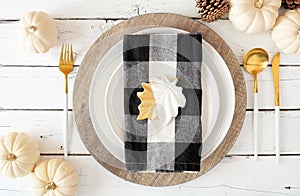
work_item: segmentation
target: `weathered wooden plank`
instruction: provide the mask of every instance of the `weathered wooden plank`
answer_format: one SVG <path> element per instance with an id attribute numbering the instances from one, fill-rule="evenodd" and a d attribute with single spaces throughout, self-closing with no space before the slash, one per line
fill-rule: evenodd
<path id="1" fill-rule="evenodd" d="M 300 108 L 300 101 L 299 96 L 300 88 L 299 77 L 298 77 L 300 69 L 297 67 L 290 66 L 288 67 L 280 67 L 280 100 L 281 108 L 289 109 Z M 267 66 L 266 70 L 259 74 L 258 75 L 258 109 L 273 109 L 275 100 L 274 91 L 274 85 L 272 73 L 272 68 Z M 248 73 L 244 70 L 244 77 L 246 82 L 247 94 L 247 108 L 252 109 L 253 107 L 253 92 L 254 92 L 253 88 L 254 84 L 253 80 L 253 76 Z"/>
<path id="2" fill-rule="evenodd" d="M 63 140 L 64 136 L 63 131 L 63 115 L 64 115 L 62 111 L 2 111 L 0 114 L 0 125 L 1 135 L 11 131 L 26 132 L 34 139 L 39 143 L 40 150 L 42 154 L 63 154 Z M 69 132 L 69 152 L 72 154 L 89 154 L 85 147 L 80 139 L 76 129 L 76 125 L 74 121 L 72 112 L 69 112 L 69 123 L 70 127 Z"/>
<path id="3" fill-rule="evenodd" d="M 113 175 L 107 171 L 101 166 L 91 157 L 74 157 L 70 156 L 69 161 L 77 172 L 79 177 L 79 190 L 77 195 L 87 195 L 91 196 L 102 195 L 117 196 L 121 193 L 125 196 L 136 196 L 142 193 L 146 196 L 150 196 L 154 195 L 161 196 L 171 194 L 175 196 L 189 195 L 193 196 L 200 195 L 300 195 L 300 182 L 295 179 L 300 179 L 300 173 L 295 171 L 300 171 L 300 156 L 283 157 L 279 165 L 275 164 L 274 158 L 270 157 L 264 157 L 255 162 L 247 157 L 229 157 L 225 158 L 214 168 L 202 177 L 180 185 L 167 187 L 147 187 L 133 184 L 125 181 Z M 9 179 L 0 175 L 0 195 L 21 196 L 30 195 L 28 178 Z M 42 157 L 42 160 L 56 157 Z"/>
<path id="4" fill-rule="evenodd" d="M 287 112 L 281 111 L 280 116 L 280 152 L 284 154 L 299 154 L 300 152 L 299 138 L 300 116 L 300 111 L 291 111 Z M 275 147 L 274 140 L 275 142 L 274 114 L 274 110 L 269 112 L 259 112 L 258 127 L 258 154 L 275 154 Z M 238 139 L 229 154 L 253 154 L 253 122 L 252 124 L 253 117 L 253 113 L 247 111 L 245 121 Z"/>
<path id="5" fill-rule="evenodd" d="M 163 12 L 180 14 L 192 17 L 197 17 L 197 10 L 195 7 L 195 0 L 190 0 L 187 2 L 183 2 L 180 0 L 166 0 L 162 1 L 156 0 L 151 1 L 143 0 L 127 0 L 119 1 L 113 0 L 109 1 L 90 1 L 86 0 L 80 1 L 65 0 L 65 1 L 54 0 L 47 2 L 37 2 L 33 0 L 24 2 L 22 1 L 15 2 L 13 1 L 2 1 L 0 11 L 0 19 L 17 19 L 25 15 L 28 11 L 35 10 L 40 10 L 45 11 L 55 18 L 126 18 L 146 13 L 161 13 Z M 12 12 L 12 8 L 14 11 Z"/>
<path id="6" fill-rule="evenodd" d="M 17 21 L 6 23 L 0 23 L 0 56 L 5 57 L 0 59 L 0 64 L 7 65 L 36 65 L 57 66 L 59 61 L 60 49 L 62 43 L 72 43 L 74 52 L 75 64 L 80 64 L 83 57 L 90 46 L 108 27 L 112 26 L 113 22 L 108 22 L 108 23 L 104 20 L 97 20 L 81 21 L 73 20 L 71 21 L 57 21 L 57 27 L 59 31 L 58 37 L 58 41 L 57 45 L 45 54 L 33 54 L 25 50 L 22 46 L 21 38 L 20 33 L 20 29 Z"/>
<path id="7" fill-rule="evenodd" d="M 63 111 L 4 111 L 0 113 L 0 125 L 1 135 L 10 131 L 23 131 L 28 133 L 32 137 L 38 141 L 42 154 L 62 154 L 64 150 L 60 147 L 63 145 Z M 287 112 L 281 112 L 280 117 L 281 127 L 280 139 L 281 137 L 280 146 L 280 151 L 284 154 L 300 154 L 299 131 L 298 127 L 300 127 L 300 111 L 291 111 Z M 259 133 L 258 148 L 259 154 L 274 154 L 274 112 L 259 112 Z M 229 154 L 229 155 L 244 154 L 244 155 L 253 154 L 253 143 L 252 120 L 252 112 L 247 112 L 244 124 L 239 137 Z M 89 154 L 78 135 L 74 121 L 71 121 L 70 138 L 69 136 L 70 147 L 69 147 L 71 154 Z"/>
<path id="8" fill-rule="evenodd" d="M 6 109 L 62 109 L 64 104 L 63 99 L 64 98 L 63 85 L 64 79 L 62 74 L 57 67 L 4 67 L 0 69 L 0 92 L 5 92 L 0 98 L 0 107 Z M 290 109 L 300 108 L 300 100 L 298 94 L 300 90 L 300 66 L 295 67 L 291 66 L 289 67 L 285 66 L 281 68 L 280 74 L 281 108 Z M 274 105 L 273 81 L 271 67 L 269 67 L 258 76 L 259 82 L 259 90 L 258 105 L 260 109 L 272 109 Z M 253 108 L 253 80 L 252 76 L 244 71 L 247 90 L 247 108 L 249 109 Z M 69 107 L 72 108 L 72 100 L 73 86 L 77 71 L 78 71 L 78 67 L 76 67 L 70 76 L 69 93 Z"/>
<path id="9" fill-rule="evenodd" d="M 251 49 L 256 47 L 260 47 L 265 49 L 269 53 L 270 61 L 270 65 L 273 57 L 279 51 L 275 43 L 272 39 L 271 35 L 271 31 L 264 32 L 256 34 L 247 34 L 239 31 L 234 28 L 229 20 L 219 20 L 207 25 L 216 32 L 227 42 L 238 58 L 241 65 L 243 62 L 243 56 Z M 300 65 L 300 55 L 291 55 L 281 54 L 281 61 L 280 59 L 281 64 L 294 65 Z"/>
<path id="10" fill-rule="evenodd" d="M 58 67 L 22 67 L 18 68 L 12 67 L 4 67 L 0 69 L 0 91 L 5 93 L 0 96 L 0 108 L 21 109 L 62 109 L 64 105 L 64 75 L 60 72 Z M 72 108 L 72 96 L 73 88 L 75 77 L 78 67 L 75 67 L 73 71 L 69 76 L 69 108 Z"/>
<path id="11" fill-rule="evenodd" d="M 0 107 L 18 110 L 0 112 L 0 124 L 1 134 L 13 130 L 20 130 L 28 132 L 31 136 L 38 140 L 43 153 L 62 153 L 60 147 L 63 142 L 62 125 L 63 92 L 62 87 L 63 79 L 58 71 L 53 68 L 28 67 L 20 68 L 20 66 L 57 66 L 61 42 L 73 42 L 76 58 L 76 65 L 80 63 L 89 46 L 106 30 L 119 21 L 101 20 L 102 19 L 124 19 L 140 14 L 152 12 L 169 12 L 181 14 L 193 17 L 197 16 L 194 0 L 183 3 L 179 0 L 151 1 L 144 0 L 140 1 L 135 0 L 117 1 L 113 0 L 109 2 L 102 1 L 51 1 L 39 2 L 31 0 L 27 1 L 0 1 L 0 64 L 19 66 L 15 68 L 6 68 L 0 69 Z M 274 157 L 260 157 L 256 163 L 247 157 L 227 157 L 216 167 L 211 171 L 197 180 L 178 186 L 159 188 L 146 187 L 134 185 L 115 177 L 105 170 L 91 157 L 79 156 L 71 156 L 69 160 L 79 174 L 80 182 L 80 189 L 78 195 L 117 195 L 121 192 L 125 195 L 138 195 L 141 191 L 145 195 L 202 195 L 300 195 L 299 177 L 300 156 L 283 156 L 279 165 L 275 165 Z M 45 55 L 33 55 L 20 48 L 17 20 L 29 10 L 44 10 L 57 19 L 57 24 L 59 32 L 59 40 L 58 45 Z M 237 56 L 241 64 L 244 54 L 252 47 L 262 47 L 268 50 L 271 58 L 277 50 L 268 32 L 255 35 L 249 35 L 236 31 L 228 20 L 221 20 L 208 25 L 224 38 Z M 281 152 L 285 154 L 299 154 L 298 129 L 300 121 L 300 111 L 286 111 L 281 113 Z M 281 94 L 283 108 L 292 110 L 299 109 L 299 68 L 291 67 L 284 67 L 281 73 Z M 259 113 L 259 153 L 270 154 L 274 153 L 273 136 L 273 111 Z M 231 151 L 230 155 L 252 153 L 252 112 L 247 112 L 245 122 L 239 138 Z M 259 76 L 260 81 L 259 86 L 260 95 L 259 100 L 259 108 L 268 109 L 273 108 L 273 87 L 271 69 L 269 68 Z M 0 176 L 0 195 L 30 195 L 26 178 L 16 179 L 8 179 Z M 73 135 L 71 141 L 71 153 L 88 153 L 78 137 L 76 130 L 73 130 Z M 252 108 L 252 93 L 253 82 L 251 76 L 245 73 L 248 96 L 248 109 Z M 300 65 L 299 56 L 282 55 L 281 64 L 290 65 Z M 71 83 L 74 82 L 76 71 L 71 77 Z"/>
<path id="12" fill-rule="evenodd" d="M 0 23 L 0 57 L 6 57 L 0 59 L 0 64 L 9 65 L 37 65 L 56 66 L 58 62 L 60 51 L 60 47 L 63 42 L 69 42 L 73 44 L 75 55 L 75 63 L 80 64 L 85 54 L 94 41 L 105 31 L 117 23 L 121 22 L 121 20 L 116 21 L 108 20 L 109 21 L 101 20 L 56 20 L 59 33 L 59 39 L 57 45 L 45 54 L 32 54 L 24 50 L 21 45 L 18 23 L 17 21 Z M 274 54 L 279 51 L 272 40 L 269 32 L 259 33 L 261 34 L 250 35 L 239 32 L 232 27 L 230 21 L 226 20 L 219 20 L 217 22 L 206 24 L 219 34 L 229 45 L 236 55 L 241 65 L 243 57 L 248 50 L 254 47 L 264 47 L 270 54 L 270 62 Z M 300 65 L 300 57 L 296 55 L 282 55 L 281 64 L 296 65 Z M 232 36 L 233 33 L 236 36 Z"/>

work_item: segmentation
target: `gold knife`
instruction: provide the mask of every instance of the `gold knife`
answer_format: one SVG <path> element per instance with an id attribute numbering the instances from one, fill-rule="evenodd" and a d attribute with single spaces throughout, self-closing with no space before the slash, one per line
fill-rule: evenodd
<path id="1" fill-rule="evenodd" d="M 274 83 L 275 101 L 275 145 L 276 163 L 280 162 L 279 161 L 280 153 L 279 147 L 280 149 L 279 141 L 279 137 L 280 133 L 279 128 L 280 127 L 279 120 L 279 115 L 280 107 L 279 109 L 280 104 L 279 91 L 279 84 L 280 76 L 279 78 L 280 58 L 280 52 L 279 52 L 273 57 L 272 66 L 272 72 Z"/>

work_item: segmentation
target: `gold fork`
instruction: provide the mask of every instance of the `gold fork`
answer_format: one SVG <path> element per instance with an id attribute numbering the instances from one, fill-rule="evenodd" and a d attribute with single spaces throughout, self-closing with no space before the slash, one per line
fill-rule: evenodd
<path id="1" fill-rule="evenodd" d="M 64 117 L 64 155 L 65 159 L 67 159 L 68 153 L 68 75 L 71 71 L 72 72 L 74 64 L 73 56 L 72 45 L 70 44 L 62 44 L 61 52 L 60 56 L 59 67 L 60 71 L 64 74 L 65 78 L 65 98 Z"/>

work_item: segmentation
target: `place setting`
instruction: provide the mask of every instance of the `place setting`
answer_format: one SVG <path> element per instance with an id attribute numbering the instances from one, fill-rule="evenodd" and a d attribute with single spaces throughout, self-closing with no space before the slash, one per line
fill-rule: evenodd
<path id="1" fill-rule="evenodd" d="M 203 178 L 225 160 L 231 160 L 232 156 L 243 157 L 254 165 L 258 165 L 262 159 L 273 158 L 274 167 L 281 167 L 287 153 L 283 147 L 284 142 L 282 121 L 284 104 L 286 91 L 282 91 L 281 70 L 290 68 L 281 62 L 286 58 L 300 54 L 300 9 L 296 1 L 265 0 L 243 1 L 238 0 L 224 1 L 195 0 L 195 5 L 198 10 L 199 18 L 194 18 L 172 13 L 153 13 L 139 14 L 141 7 L 137 9 L 137 16 L 122 19 L 104 32 L 97 34 L 97 39 L 93 39 L 81 62 L 77 65 L 76 40 L 59 40 L 60 36 L 55 21 L 63 20 L 59 17 L 54 19 L 44 11 L 31 11 L 19 20 L 24 47 L 28 51 L 37 54 L 46 54 L 54 48 L 59 48 L 59 54 L 55 53 L 58 62 L 54 67 L 61 80 L 60 85 L 61 98 L 59 104 L 63 108 L 55 109 L 6 109 L 11 111 L 50 112 L 61 114 L 62 129 L 59 136 L 63 136 L 58 153 L 45 153 L 40 150 L 39 141 L 24 132 L 8 132 L 0 137 L 0 173 L 7 177 L 14 178 L 30 175 L 30 187 L 33 195 L 76 195 L 83 174 L 79 175 L 72 166 L 77 157 L 90 157 L 99 166 L 125 181 L 140 185 L 156 187 L 173 186 L 188 182 L 198 178 Z M 275 48 L 271 50 L 260 44 L 242 47 L 235 41 L 247 34 L 256 34 L 269 31 Z M 263 127 L 260 120 L 260 114 L 268 112 L 271 120 L 263 123 L 270 127 L 268 139 L 273 141 L 266 154 L 262 147 Z M 85 152 L 74 152 L 73 129 L 71 124 L 73 119 Z M 218 25 L 209 25 L 217 20 L 227 28 L 229 23 L 233 29 L 229 35 L 218 29 Z M 266 84 L 260 85 L 268 69 L 273 78 L 264 80 L 273 87 L 264 93 L 260 86 L 266 88 Z M 250 150 L 239 146 L 239 151 L 235 151 L 235 145 L 247 140 L 251 145 Z M 267 108 L 260 101 L 265 100 L 266 93 L 272 96 L 271 106 Z M 239 141 L 241 130 L 245 129 L 245 123 L 248 127 L 246 137 Z M 280 6 L 290 10 L 279 14 Z M 76 75 L 73 89 L 70 79 Z M 46 65 L 47 69 L 52 70 L 53 66 Z"/>
<path id="2" fill-rule="evenodd" d="M 81 63 L 74 90 L 74 111 L 79 133 L 84 144 L 99 163 L 114 174 L 126 180 L 139 184 L 154 186 L 162 186 L 179 184 L 198 177 L 207 172 L 222 160 L 230 150 L 238 137 L 245 118 L 246 108 L 246 88 L 241 67 L 232 51 L 223 39 L 208 27 L 196 21 L 183 16 L 172 14 L 147 14 L 140 16 L 134 17 L 113 27 L 102 35 L 92 46 Z M 258 153 L 258 135 L 259 131 L 258 116 L 258 83 L 257 75 L 267 67 L 270 59 L 267 51 L 262 48 L 254 48 L 245 53 L 243 64 L 245 70 L 253 75 L 254 81 L 253 106 L 253 158 L 257 161 Z M 274 80 L 275 103 L 274 138 L 276 163 L 279 163 L 280 150 L 279 87 L 279 76 L 280 52 L 273 57 L 272 69 Z M 238 2 L 233 2 L 229 17 L 236 28 L 244 27 L 232 18 L 239 12 L 233 8 L 238 8 Z M 265 30 L 258 26 L 243 30 L 249 33 L 254 33 Z M 280 29 L 282 24 L 278 24 L 272 34 L 274 40 L 279 39 L 279 33 L 276 28 Z M 263 4 L 258 0 L 255 5 L 259 9 Z M 278 15 L 274 12 L 273 23 Z"/>
<path id="3" fill-rule="evenodd" d="M 224 40 L 213 31 L 200 23 L 189 18 L 173 14 L 149 14 L 132 18 L 112 28 L 99 38 L 90 49 L 82 63 L 75 83 L 74 98 L 74 112 L 78 130 L 84 143 L 96 160 L 113 173 L 129 181 L 136 183 L 154 186 L 162 186 L 176 184 L 191 180 L 205 173 L 215 166 L 228 152 L 237 138 L 245 117 L 246 107 L 246 92 L 242 72 L 236 58 Z M 154 176 L 167 180 L 148 181 Z"/>

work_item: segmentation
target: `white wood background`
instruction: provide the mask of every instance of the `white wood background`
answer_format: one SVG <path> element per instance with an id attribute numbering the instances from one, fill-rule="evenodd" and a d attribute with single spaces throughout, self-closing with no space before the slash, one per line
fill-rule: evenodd
<path id="1" fill-rule="evenodd" d="M 58 60 L 61 43 L 69 42 L 73 44 L 77 65 L 79 65 L 87 50 L 100 35 L 115 24 L 130 17 L 146 13 L 157 13 L 162 12 L 175 13 L 197 18 L 197 11 L 193 0 L 184 1 L 180 0 L 67 0 L 38 1 L 34 0 L 14 0 L 8 1 L 0 0 L 0 65 L 4 65 L 0 70 L 0 135 L 10 131 L 24 131 L 28 133 L 39 142 L 42 154 L 42 160 L 55 157 L 62 157 L 63 129 L 62 115 L 63 101 L 63 77 L 58 68 Z M 77 133 L 75 124 L 73 128 L 70 147 L 71 151 L 70 162 L 79 174 L 79 196 L 102 195 L 106 196 L 123 195 L 155 195 L 162 196 L 171 194 L 175 196 L 212 195 L 300 195 L 300 64 L 300 55 L 282 55 L 281 62 L 281 77 L 280 81 L 282 110 L 280 115 L 281 127 L 281 160 L 279 165 L 275 165 L 274 154 L 274 137 L 273 84 L 270 66 L 259 77 L 259 122 L 259 158 L 257 162 L 252 161 L 252 95 L 253 81 L 251 76 L 244 72 L 248 95 L 247 113 L 244 125 L 237 142 L 228 155 L 213 169 L 202 177 L 187 183 L 176 186 L 156 188 L 132 184 L 112 175 L 96 162 L 83 145 Z M 45 11 L 55 18 L 59 32 L 59 41 L 56 47 L 46 54 L 34 55 L 23 50 L 20 45 L 18 19 L 31 10 L 40 10 Z M 263 47 L 269 52 L 271 58 L 278 51 L 270 36 L 270 32 L 261 33 L 256 35 L 249 35 L 236 31 L 226 18 L 216 22 L 207 24 L 225 39 L 235 53 L 241 64 L 243 55 L 250 49 L 254 47 Z M 0 195 L 30 195 L 27 178 L 9 179 L 0 176 Z M 71 94 L 78 67 L 77 66 L 70 77 Z"/>

